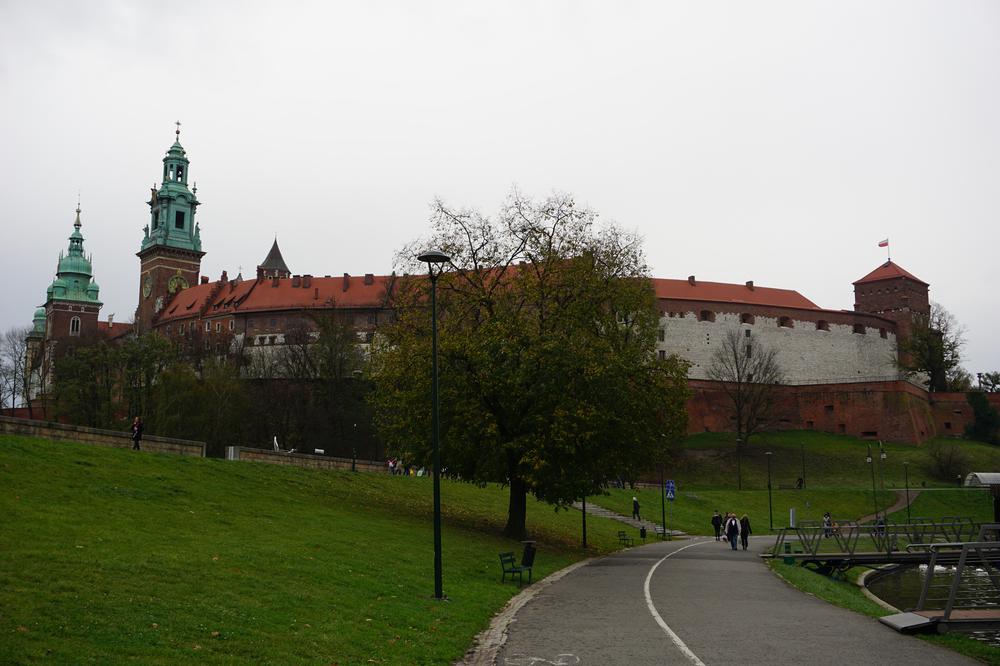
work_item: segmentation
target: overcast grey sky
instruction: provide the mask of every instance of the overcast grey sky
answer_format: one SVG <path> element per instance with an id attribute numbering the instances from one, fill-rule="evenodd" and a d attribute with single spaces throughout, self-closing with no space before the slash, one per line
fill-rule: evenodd
<path id="1" fill-rule="evenodd" d="M 138 297 L 138 248 L 148 216 L 147 200 L 178 119 L 199 192 L 205 275 L 252 273 L 276 236 L 293 273 L 388 273 L 398 247 L 425 232 L 432 198 L 494 211 L 513 185 L 538 196 L 561 190 L 644 237 L 654 276 L 740 282 L 795 289 L 825 308 L 853 308 L 852 283 L 886 260 L 876 242 L 889 236 L 895 261 L 931 285 L 931 295 L 967 326 L 967 369 L 1000 370 L 997 257 L 1000 244 L 1000 2 L 575 2 L 185 2 L 0 0 L 0 210 L 3 216 L 0 255 L 7 281 L 0 297 L 0 329 L 31 323 L 71 229 L 78 190 L 82 196 L 84 233 L 107 314 L 129 321 Z"/>

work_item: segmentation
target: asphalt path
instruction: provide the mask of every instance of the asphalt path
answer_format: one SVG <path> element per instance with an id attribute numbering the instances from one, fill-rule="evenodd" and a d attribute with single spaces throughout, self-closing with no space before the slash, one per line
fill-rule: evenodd
<path id="1" fill-rule="evenodd" d="M 654 543 L 600 558 L 575 570 L 544 589 L 516 613 L 496 663 L 502 666 L 571 666 L 577 664 L 679 665 L 754 664 L 932 664 L 936 666 L 967 665 L 979 663 L 918 639 L 902 635 L 868 617 L 839 608 L 792 588 L 770 572 L 757 555 L 773 543 L 773 537 L 752 538 L 750 551 L 735 551 L 711 538 Z"/>

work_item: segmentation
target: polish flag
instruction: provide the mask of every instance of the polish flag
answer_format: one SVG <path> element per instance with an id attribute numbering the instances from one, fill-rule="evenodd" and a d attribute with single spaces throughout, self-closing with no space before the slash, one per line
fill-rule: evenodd
<path id="1" fill-rule="evenodd" d="M 888 247 L 889 243 L 888 237 L 887 239 L 882 240 L 878 242 L 878 247 L 882 248 L 883 247 Z"/>

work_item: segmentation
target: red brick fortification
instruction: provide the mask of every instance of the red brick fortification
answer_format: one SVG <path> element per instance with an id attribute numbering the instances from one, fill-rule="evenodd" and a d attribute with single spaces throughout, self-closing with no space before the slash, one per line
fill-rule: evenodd
<path id="1" fill-rule="evenodd" d="M 942 393 L 931 394 L 905 381 L 888 381 L 842 384 L 829 384 L 776 387 L 778 395 L 774 421 L 766 429 L 789 430 L 808 429 L 865 438 L 920 443 L 934 436 L 961 435 L 972 418 L 972 411 L 964 394 Z M 694 394 L 688 402 L 689 432 L 734 432 L 731 402 L 716 381 L 690 380 L 689 385 Z M 1000 409 L 1000 394 L 989 396 L 990 402 Z"/>

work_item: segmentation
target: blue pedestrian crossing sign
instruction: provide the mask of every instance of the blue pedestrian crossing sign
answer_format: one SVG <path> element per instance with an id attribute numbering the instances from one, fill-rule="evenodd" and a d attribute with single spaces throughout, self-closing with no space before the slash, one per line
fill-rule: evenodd
<path id="1" fill-rule="evenodd" d="M 666 495 L 666 499 L 670 501 L 675 501 L 676 487 L 674 480 L 668 480 L 664 482 L 664 491 Z"/>

